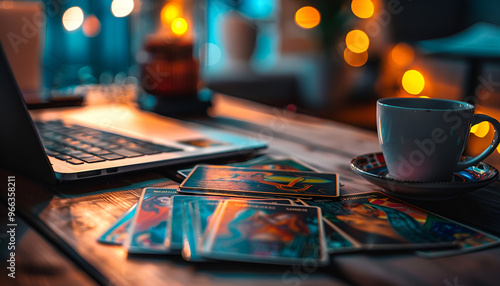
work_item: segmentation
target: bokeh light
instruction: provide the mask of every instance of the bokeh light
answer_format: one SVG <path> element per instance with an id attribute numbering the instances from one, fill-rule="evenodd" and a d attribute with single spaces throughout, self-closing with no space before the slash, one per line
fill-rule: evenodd
<path id="1" fill-rule="evenodd" d="M 425 84 L 425 81 L 423 75 L 419 72 L 415 70 L 409 70 L 404 73 L 402 80 L 402 85 L 405 91 L 411 94 L 416 95 L 420 93 L 421 93 L 424 88 Z"/>
<path id="2" fill-rule="evenodd" d="M 116 17 L 125 17 L 129 15 L 133 10 L 134 6 L 134 4 L 133 0 L 113 0 L 111 6 L 111 10 L 112 14 Z"/>
<path id="3" fill-rule="evenodd" d="M 221 60 L 222 56 L 222 51 L 220 47 L 212 43 L 208 43 L 203 45 L 203 51 L 206 54 L 207 58 L 206 62 L 208 66 L 212 66 L 216 64 Z"/>
<path id="4" fill-rule="evenodd" d="M 295 21 L 298 26 L 305 29 L 310 29 L 315 27 L 319 24 L 321 20 L 321 16 L 318 10 L 315 8 L 311 6 L 307 6 L 300 8 L 295 14 Z"/>
<path id="5" fill-rule="evenodd" d="M 82 24 L 84 20 L 84 15 L 82 9 L 79 7 L 75 6 L 70 8 L 65 11 L 62 18 L 62 22 L 64 27 L 67 31 L 72 31 L 78 29 Z"/>
<path id="6" fill-rule="evenodd" d="M 369 46 L 369 39 L 366 33 L 360 30 L 352 30 L 347 34 L 346 39 L 346 44 L 348 49 L 355 53 L 361 53 L 366 52 Z"/>
<path id="7" fill-rule="evenodd" d="M 484 121 L 485 122 L 481 122 L 471 127 L 471 128 L 470 132 L 477 136 L 478 137 L 482 138 L 486 136 L 488 133 L 490 128 L 490 124 L 488 122 Z"/>
<path id="8" fill-rule="evenodd" d="M 361 53 L 355 53 L 350 50 L 351 49 L 346 48 L 344 52 L 344 58 L 347 64 L 348 64 L 354 67 L 358 67 L 362 66 L 366 63 L 368 58 L 368 54 L 367 51 L 365 51 Z"/>
<path id="9" fill-rule="evenodd" d="M 395 45 L 391 51 L 390 56 L 392 60 L 397 66 L 401 67 L 405 67 L 412 63 L 414 59 L 415 55 L 414 49 L 408 44 L 404 43 L 400 43 L 396 45 Z"/>
<path id="10" fill-rule="evenodd" d="M 94 37 L 98 35 L 101 29 L 101 25 L 99 20 L 95 15 L 91 15 L 87 17 L 86 17 L 83 23 L 82 28 L 84 34 L 88 37 Z"/>
<path id="11" fill-rule="evenodd" d="M 188 25 L 185 19 L 183 18 L 177 18 L 173 20 L 171 26 L 172 32 L 176 35 L 180 36 L 185 34 L 187 32 L 188 26 Z"/>
<path id="12" fill-rule="evenodd" d="M 172 22 L 172 21 L 180 16 L 181 16 L 182 11 L 182 7 L 177 3 L 171 2 L 165 5 L 162 9 L 161 14 L 161 21 L 165 26 L 169 26 Z"/>
<path id="13" fill-rule="evenodd" d="M 372 1 L 370 0 L 353 0 L 351 3 L 351 9 L 354 15 L 355 15 L 360 18 L 365 19 L 372 17 L 374 13 L 374 5 Z"/>

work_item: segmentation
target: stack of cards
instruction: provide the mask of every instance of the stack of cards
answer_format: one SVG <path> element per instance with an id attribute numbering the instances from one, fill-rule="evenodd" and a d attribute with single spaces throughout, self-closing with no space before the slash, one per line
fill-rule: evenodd
<path id="1" fill-rule="evenodd" d="M 264 156 L 250 161 L 229 166 L 196 165 L 189 173 L 178 189 L 145 188 L 139 202 L 117 220 L 98 240 L 104 243 L 124 245 L 130 254 L 181 254 L 184 259 L 190 261 L 225 260 L 280 264 L 301 264 L 312 261 L 320 265 L 328 263 L 329 255 L 362 250 L 380 250 L 415 249 L 420 256 L 429 257 L 446 256 L 500 244 L 499 238 L 439 216 L 379 192 L 339 196 L 339 179 L 337 174 L 316 172 L 310 167 L 292 158 L 277 158 Z"/>

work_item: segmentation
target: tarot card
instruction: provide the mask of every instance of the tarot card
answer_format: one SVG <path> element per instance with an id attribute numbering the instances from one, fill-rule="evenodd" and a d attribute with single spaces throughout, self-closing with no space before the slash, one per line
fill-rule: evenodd
<path id="1" fill-rule="evenodd" d="M 131 221 L 134 217 L 137 204 L 134 204 L 131 208 L 122 215 L 110 226 L 106 232 L 105 232 L 98 238 L 98 242 L 117 245 L 122 245 L 126 239 L 128 231 L 130 227 Z"/>
<path id="2" fill-rule="evenodd" d="M 176 195 L 172 197 L 172 207 L 170 213 L 171 222 L 166 230 L 166 239 L 164 242 L 166 247 L 173 251 L 181 251 L 183 247 L 183 222 L 185 219 L 183 212 L 183 206 L 185 202 L 193 201 L 197 200 L 216 199 L 223 199 L 223 197 L 200 196 L 188 195 Z"/>
<path id="3" fill-rule="evenodd" d="M 324 218 L 323 220 L 325 233 L 326 245 L 329 254 L 352 252 L 360 249 L 360 247 L 356 247 L 353 243 L 346 238 L 338 231 L 329 224 L 328 224 Z"/>
<path id="4" fill-rule="evenodd" d="M 237 198 L 247 198 L 262 199 L 271 198 L 275 197 L 271 195 L 261 194 L 255 194 L 242 192 L 226 191 L 222 191 L 218 190 L 216 191 L 196 190 L 192 189 L 186 190 L 180 189 L 179 188 L 178 193 L 182 195 L 189 195 L 212 196 L 230 197 Z"/>
<path id="5" fill-rule="evenodd" d="M 183 236 L 182 249 L 181 253 L 184 260 L 192 262 L 197 262 L 206 261 L 206 259 L 200 256 L 196 250 L 196 243 L 197 238 L 195 235 L 193 221 L 193 204 L 197 202 L 197 200 L 182 200 L 183 206 L 182 210 L 184 219 L 182 225 Z M 218 200 L 210 200 L 213 201 L 218 202 Z"/>
<path id="6" fill-rule="evenodd" d="M 211 196 L 204 196 L 182 195 L 176 195 L 172 197 L 172 205 L 170 217 L 171 217 L 171 222 L 167 231 L 170 235 L 166 235 L 165 245 L 171 250 L 174 251 L 182 250 L 183 246 L 184 236 L 183 231 L 187 226 L 183 227 L 183 224 L 186 220 L 186 216 L 184 216 L 185 206 L 188 202 L 192 201 L 205 200 L 211 199 L 212 200 L 222 200 L 227 199 L 223 197 Z M 269 201 L 273 202 L 276 201 L 289 204 L 292 203 L 291 201 L 286 199 L 282 199 L 270 200 L 266 199 L 265 201 Z"/>
<path id="7" fill-rule="evenodd" d="M 169 249 L 164 244 L 166 232 L 169 224 L 169 217 L 171 206 L 171 197 L 177 194 L 176 189 L 152 188 L 145 188 L 138 203 L 134 218 L 131 225 L 125 245 L 128 249 L 128 252 L 138 254 L 146 253 L 155 254 L 153 253 L 164 254 L 169 253 Z"/>
<path id="8" fill-rule="evenodd" d="M 199 257 L 198 253 L 202 252 L 201 251 L 201 247 L 205 231 L 210 222 L 212 218 L 216 216 L 216 211 L 217 207 L 221 205 L 222 200 L 199 200 L 188 203 L 191 210 L 191 216 L 193 236 L 195 237 L 194 244 L 191 246 L 190 251 L 195 253 Z M 261 202 L 268 203 L 277 204 L 294 205 L 293 201 L 286 199 L 249 199 L 249 201 L 254 202 Z"/>
<path id="9" fill-rule="evenodd" d="M 331 173 L 300 172 L 296 171 L 263 170 L 222 166 L 212 166 L 198 165 L 182 183 L 180 186 L 181 192 L 189 192 L 193 190 L 196 192 L 203 191 L 219 193 L 222 192 L 232 192 L 247 193 L 251 195 L 266 195 L 300 197 L 337 197 L 339 193 L 339 188 L 338 175 Z"/>
<path id="10" fill-rule="evenodd" d="M 223 166 L 243 167 L 255 169 L 277 170 L 296 171 L 305 171 L 318 172 L 316 169 L 310 166 L 291 157 L 281 157 L 275 156 L 265 155 L 260 157 L 249 160 L 250 161 L 228 164 Z M 189 168 L 187 169 L 178 170 L 177 173 L 186 178 L 194 168 Z"/>
<path id="11" fill-rule="evenodd" d="M 248 201 L 226 200 L 220 209 L 209 232 L 207 237 L 203 243 L 202 255 L 209 258 L 250 262 L 285 264 L 300 264 L 306 261 L 315 261 L 320 265 L 326 264 L 329 260 L 326 248 L 321 212 L 320 208 L 303 206 L 262 203 Z"/>
<path id="12" fill-rule="evenodd" d="M 379 192 L 367 193 L 343 196 L 339 198 L 329 199 L 316 199 L 304 203 L 322 208 L 324 217 L 330 225 L 355 245 L 367 249 L 425 249 L 445 247 L 449 248 L 453 247 L 466 248 L 470 246 L 487 245 L 497 242 L 498 238 L 472 229 L 468 227 L 399 200 Z"/>

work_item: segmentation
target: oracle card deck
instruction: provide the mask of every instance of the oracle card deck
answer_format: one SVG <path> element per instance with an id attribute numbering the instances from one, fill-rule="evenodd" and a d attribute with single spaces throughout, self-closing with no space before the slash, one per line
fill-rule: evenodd
<path id="1" fill-rule="evenodd" d="M 168 254 L 181 253 L 183 258 L 188 261 L 226 260 L 278 264 L 301 264 L 311 260 L 320 265 L 328 263 L 329 255 L 362 250 L 382 250 L 389 251 L 403 249 L 416 250 L 417 255 L 430 258 L 452 255 L 500 244 L 499 238 L 445 218 L 379 192 L 339 196 L 339 179 L 337 174 L 303 171 L 309 168 L 290 158 L 278 160 L 274 158 L 262 157 L 245 163 L 253 169 L 230 166 L 197 165 L 181 184 L 179 189 L 149 188 L 144 189 L 139 201 L 116 221 L 97 241 L 110 244 L 123 244 L 132 254 Z M 298 205 L 288 198 L 298 199 L 304 205 Z"/>

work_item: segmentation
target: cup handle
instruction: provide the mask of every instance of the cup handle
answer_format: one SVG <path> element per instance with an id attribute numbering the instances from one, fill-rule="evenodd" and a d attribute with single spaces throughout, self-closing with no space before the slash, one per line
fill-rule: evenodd
<path id="1" fill-rule="evenodd" d="M 494 129 L 494 137 L 490 145 L 479 155 L 473 158 L 463 162 L 459 162 L 457 165 L 456 171 L 459 171 L 471 166 L 479 164 L 483 160 L 487 157 L 496 149 L 500 142 L 499 138 L 500 124 L 497 120 L 489 116 L 482 114 L 475 114 L 473 119 L 472 126 L 473 126 L 481 122 L 486 121 L 492 124 Z"/>

